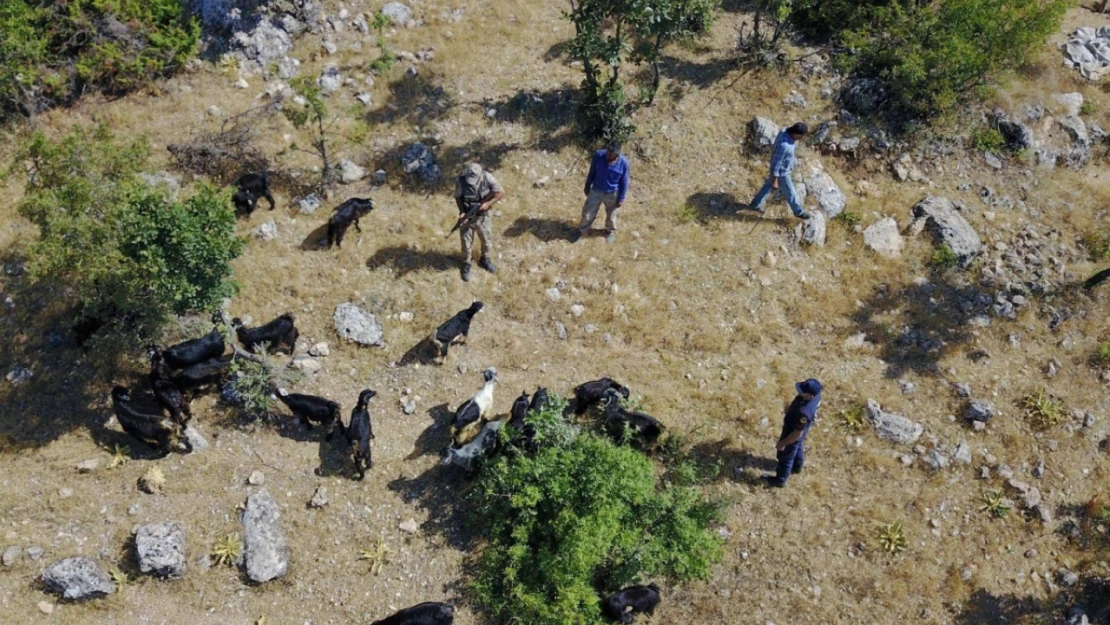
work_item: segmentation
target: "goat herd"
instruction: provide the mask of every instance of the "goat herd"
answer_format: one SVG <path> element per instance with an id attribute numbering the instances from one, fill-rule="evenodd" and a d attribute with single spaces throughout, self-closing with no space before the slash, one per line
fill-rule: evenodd
<path id="1" fill-rule="evenodd" d="M 292 314 L 284 314 L 264 325 L 248 329 L 237 317 L 229 321 L 238 343 L 229 355 L 221 325 L 224 319 L 219 312 L 213 316 L 214 328 L 206 335 L 165 348 L 148 347 L 150 362 L 149 385 L 160 410 L 139 408 L 127 387 L 115 386 L 111 395 L 116 417 L 126 434 L 158 450 L 161 458 L 175 450 L 193 451 L 185 429 L 193 415 L 186 394 L 208 389 L 222 389 L 229 380 L 234 358 L 255 358 L 258 351 L 293 353 L 299 336 Z M 451 442 L 441 453 L 441 462 L 473 473 L 483 459 L 501 450 L 501 427 L 508 426 L 514 446 L 528 454 L 536 452 L 536 427 L 527 418 L 549 406 L 548 390 L 539 387 L 531 397 L 525 391 L 513 402 L 508 420 L 494 420 L 493 394 L 499 380 L 496 368 L 485 369 L 481 389 L 457 408 L 450 426 Z M 377 392 L 369 389 L 361 391 L 348 423 L 344 428 L 339 403 L 321 396 L 290 393 L 279 386 L 275 395 L 304 425 L 328 427 L 327 441 L 339 431 L 346 439 L 355 473 L 360 481 L 373 466 L 371 442 L 374 436 L 368 405 Z M 579 385 L 562 416 L 582 416 L 594 406 L 601 406 L 600 429 L 615 439 L 629 441 L 646 448 L 654 447 L 664 426 L 649 415 L 627 409 L 620 404 L 629 397 L 629 389 L 607 377 Z M 607 598 L 602 607 L 608 616 L 622 623 L 631 623 L 635 613 L 652 613 L 661 599 L 655 584 L 629 587 Z M 478 300 L 436 328 L 428 339 L 436 364 L 443 364 L 451 344 L 465 344 L 474 316 L 484 308 Z M 448 604 L 431 602 L 410 607 L 372 625 L 448 625 L 454 621 L 454 608 Z M 372 200 L 353 198 L 338 206 L 328 224 L 328 245 L 339 245 L 348 227 L 374 208 Z M 239 179 L 233 201 L 238 215 L 250 214 L 261 197 L 274 204 L 265 173 L 245 175 Z"/>

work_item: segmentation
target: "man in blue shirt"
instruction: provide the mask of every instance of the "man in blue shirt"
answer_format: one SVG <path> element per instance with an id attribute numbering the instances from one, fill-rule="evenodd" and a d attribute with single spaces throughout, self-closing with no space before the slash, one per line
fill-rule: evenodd
<path id="1" fill-rule="evenodd" d="M 795 385 L 798 394 L 786 411 L 783 427 L 779 439 L 776 444 L 777 456 L 778 461 L 776 475 L 764 477 L 769 486 L 781 488 L 785 486 L 787 480 L 791 475 L 802 471 L 804 463 L 804 444 L 805 438 L 816 417 L 816 413 L 821 401 L 822 384 L 817 380 L 812 378 Z"/>
<path id="2" fill-rule="evenodd" d="M 594 221 L 601 205 L 606 207 L 606 241 L 612 244 L 615 240 L 617 214 L 625 201 L 630 179 L 629 162 L 621 153 L 621 147 L 613 142 L 604 149 L 597 151 L 593 157 L 584 190 L 586 197 L 580 224 L 572 234 L 571 242 L 577 242 L 585 231 L 589 229 Z"/>
<path id="3" fill-rule="evenodd" d="M 795 153 L 797 143 L 803 140 L 808 133 L 808 126 L 802 122 L 798 122 L 780 133 L 776 139 L 773 150 L 770 168 L 770 175 L 750 205 L 750 209 L 760 212 L 764 212 L 764 203 L 768 195 L 775 190 L 780 190 L 795 216 L 801 219 L 809 219 L 809 215 L 798 201 L 791 175 L 796 162 Z"/>

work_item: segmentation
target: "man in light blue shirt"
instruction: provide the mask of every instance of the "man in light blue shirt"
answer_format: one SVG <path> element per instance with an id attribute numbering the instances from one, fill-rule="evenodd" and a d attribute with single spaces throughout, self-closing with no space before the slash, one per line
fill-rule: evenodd
<path id="1" fill-rule="evenodd" d="M 615 241 L 617 215 L 625 200 L 630 180 L 629 162 L 621 153 L 621 147 L 617 144 L 610 144 L 605 148 L 596 152 L 592 159 L 584 190 L 586 200 L 583 207 L 581 220 L 576 230 L 572 233 L 571 242 L 577 242 L 584 232 L 588 230 L 596 218 L 599 209 L 603 204 L 606 209 L 606 239 L 609 244 Z"/>
<path id="2" fill-rule="evenodd" d="M 776 139 L 773 150 L 770 168 L 770 175 L 750 205 L 750 209 L 763 213 L 767 196 L 774 190 L 780 190 L 795 216 L 801 219 L 809 219 L 810 215 L 805 211 L 798 199 L 791 176 L 796 162 L 795 153 L 797 143 L 803 140 L 808 133 L 808 126 L 802 122 L 798 122 L 780 133 Z"/>

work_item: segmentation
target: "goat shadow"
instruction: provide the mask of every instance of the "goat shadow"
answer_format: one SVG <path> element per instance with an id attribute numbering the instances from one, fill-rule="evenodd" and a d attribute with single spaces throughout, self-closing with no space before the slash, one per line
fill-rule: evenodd
<path id="1" fill-rule="evenodd" d="M 443 403 L 428 409 L 428 415 L 433 422 L 415 439 L 413 446 L 413 452 L 407 456 L 404 460 L 413 460 L 426 455 L 437 454 L 451 443 L 451 440 L 448 427 L 454 416 L 447 403 Z"/>
<path id="2" fill-rule="evenodd" d="M 518 238 L 529 232 L 542 242 L 547 243 L 560 240 L 571 241 L 574 225 L 567 222 L 543 218 L 518 217 L 502 235 L 508 238 Z"/>
<path id="3" fill-rule="evenodd" d="M 320 437 L 318 451 L 319 465 L 314 472 L 319 477 L 339 476 L 348 477 L 355 479 L 356 475 L 350 462 L 349 445 L 346 437 L 341 430 L 336 429 L 330 441 L 326 435 Z"/>
<path id="4" fill-rule="evenodd" d="M 306 236 L 299 248 L 304 251 L 323 251 L 328 249 L 327 244 L 327 236 L 328 224 L 325 222 Z"/>
<path id="5" fill-rule="evenodd" d="M 436 464 L 418 476 L 411 478 L 401 476 L 388 483 L 388 489 L 399 494 L 405 503 L 427 511 L 427 520 L 420 526 L 425 533 L 440 535 L 448 546 L 464 551 L 471 551 L 475 545 L 476 535 L 470 530 L 467 520 L 467 501 L 459 494 L 466 490 L 469 480 L 464 471 L 456 467 Z"/>
<path id="6" fill-rule="evenodd" d="M 436 348 L 432 342 L 430 336 L 426 336 L 410 348 L 401 358 L 398 362 L 398 366 L 407 366 L 415 364 L 428 365 L 434 365 L 438 364 L 435 359 L 436 352 Z"/>

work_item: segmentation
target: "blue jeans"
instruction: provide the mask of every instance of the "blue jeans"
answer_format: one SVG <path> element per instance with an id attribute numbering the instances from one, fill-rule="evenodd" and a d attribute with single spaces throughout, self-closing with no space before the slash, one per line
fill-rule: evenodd
<path id="1" fill-rule="evenodd" d="M 791 210 L 796 217 L 800 217 L 805 212 L 804 209 L 798 201 L 796 191 L 789 173 L 778 178 L 780 192 L 786 200 Z M 752 201 L 751 208 L 762 211 L 767 197 L 773 191 L 772 187 L 775 177 L 770 175 L 756 196 Z"/>
<path id="2" fill-rule="evenodd" d="M 777 460 L 776 479 L 783 484 L 794 473 L 802 470 L 804 465 L 805 456 L 804 441 L 799 441 L 787 446 L 784 450 L 777 453 Z"/>

